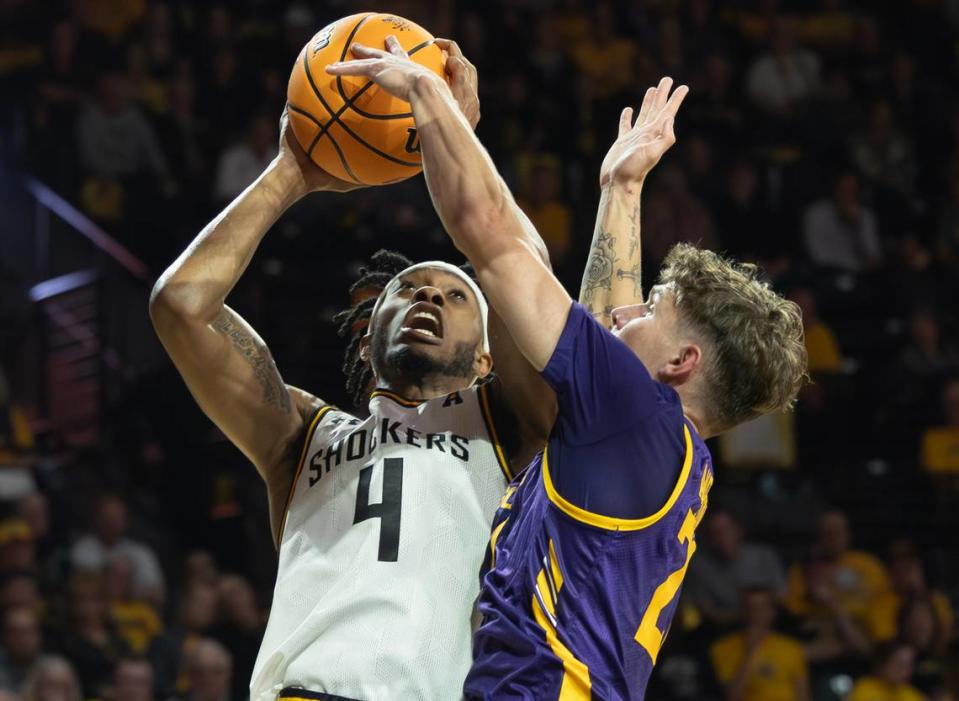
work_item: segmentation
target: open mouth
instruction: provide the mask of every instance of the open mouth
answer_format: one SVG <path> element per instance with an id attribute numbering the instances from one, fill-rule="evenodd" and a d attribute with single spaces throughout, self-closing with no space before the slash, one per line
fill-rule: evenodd
<path id="1" fill-rule="evenodd" d="M 401 331 L 418 339 L 433 344 L 440 344 L 443 338 L 443 330 L 442 315 L 438 307 L 432 304 L 424 302 L 419 302 L 412 307 L 404 320 Z"/>

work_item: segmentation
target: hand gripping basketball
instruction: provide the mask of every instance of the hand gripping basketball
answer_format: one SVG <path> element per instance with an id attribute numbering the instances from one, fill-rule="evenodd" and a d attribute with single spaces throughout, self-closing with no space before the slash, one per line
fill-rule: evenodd
<path id="1" fill-rule="evenodd" d="M 280 121 L 280 134 L 278 155 L 275 162 L 284 170 L 288 177 L 290 194 L 297 198 L 301 197 L 311 192 L 322 191 L 346 192 L 366 186 L 362 184 L 346 182 L 326 172 L 311 161 L 304 150 L 295 139 L 289 125 L 288 111 L 284 109 Z"/>
<path id="2" fill-rule="evenodd" d="M 429 80 L 449 91 L 449 86 L 432 71 L 412 61 L 395 36 L 391 35 L 386 38 L 386 51 L 376 49 L 353 43 L 351 50 L 358 60 L 344 61 L 329 64 L 326 68 L 326 72 L 332 75 L 366 77 L 397 98 L 409 101 L 410 95 L 418 80 Z"/>

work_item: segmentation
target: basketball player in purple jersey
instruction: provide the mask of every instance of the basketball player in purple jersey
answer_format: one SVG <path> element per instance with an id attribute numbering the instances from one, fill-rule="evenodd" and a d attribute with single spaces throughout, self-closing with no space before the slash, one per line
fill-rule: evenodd
<path id="1" fill-rule="evenodd" d="M 370 417 L 364 422 L 284 383 L 263 341 L 224 301 L 273 222 L 291 202 L 314 190 L 350 190 L 312 165 L 283 128 L 277 161 L 208 226 L 158 282 L 150 308 L 156 329 L 202 408 L 255 464 L 265 480 L 280 563 L 273 608 L 252 685 L 252 699 L 312 699 L 459 698 L 471 657 L 470 610 L 480 587 L 475 572 L 484 555 L 490 527 L 513 464 L 523 468 L 542 446 L 556 411 L 553 393 L 517 350 L 500 322 L 491 314 L 488 333 L 499 379 L 476 387 L 471 378 L 489 372 L 484 303 L 474 284 L 442 262 L 367 271 L 375 295 L 340 318 L 348 331 L 365 319 L 370 331 L 353 339 L 349 356 L 350 392 L 369 399 Z M 628 211 L 619 198 L 603 201 L 599 217 L 605 232 L 597 259 L 615 253 L 624 272 L 639 266 Z M 452 42 L 446 42 L 453 88 L 468 119 L 477 120 L 475 72 Z M 616 276 L 585 291 L 599 310 L 619 297 L 632 299 L 636 289 L 628 277 Z M 470 477 L 477 490 L 450 482 Z M 542 252 L 542 241 L 533 237 L 530 244 Z M 398 477 L 387 486 L 386 472 Z"/>
<path id="2" fill-rule="evenodd" d="M 328 67 L 330 74 L 366 76 L 412 105 L 420 139 L 426 178 L 436 210 L 455 244 L 475 266 L 482 288 L 522 352 L 556 393 L 559 413 L 545 449 L 510 487 L 493 524 L 491 565 L 484 574 L 480 605 L 484 620 L 474 639 L 474 665 L 465 683 L 466 698 L 577 699 L 641 699 L 675 610 L 680 587 L 695 547 L 694 531 L 704 513 L 712 478 L 711 458 L 703 441 L 753 417 L 791 406 L 805 375 L 806 363 L 799 310 L 758 279 L 756 269 L 682 243 L 672 249 L 646 302 L 611 310 L 612 329 L 606 328 L 570 297 L 529 246 L 515 202 L 487 154 L 459 112 L 445 83 L 410 61 L 392 36 L 385 51 L 354 46 L 355 60 Z M 684 91 L 673 96 L 656 107 L 674 110 Z M 658 138 L 673 140 L 671 121 Z"/>

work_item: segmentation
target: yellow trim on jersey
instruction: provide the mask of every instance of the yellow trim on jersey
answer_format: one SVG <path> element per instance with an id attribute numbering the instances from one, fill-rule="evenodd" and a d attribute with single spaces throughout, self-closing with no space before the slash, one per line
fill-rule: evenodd
<path id="1" fill-rule="evenodd" d="M 588 511 L 570 502 L 560 495 L 553 485 L 548 466 L 548 447 L 543 452 L 543 481 L 548 498 L 562 511 L 574 519 L 595 527 L 610 530 L 622 530 L 627 531 L 638 530 L 651 526 L 667 514 L 678 499 L 687 480 L 690 472 L 693 454 L 692 438 L 688 427 L 684 422 L 685 457 L 681 472 L 673 491 L 664 505 L 655 514 L 639 519 L 626 519 L 607 516 Z M 587 465 L 579 469 L 589 469 Z"/>
<path id="2" fill-rule="evenodd" d="M 388 398 L 402 406 L 410 408 L 419 406 L 421 404 L 426 400 L 412 400 L 405 398 L 400 395 L 388 390 L 376 389 L 370 394 L 370 399 L 380 396 Z"/>
<path id="3" fill-rule="evenodd" d="M 564 581 L 555 551 L 552 539 L 550 539 L 548 545 L 552 577 L 556 588 L 557 594 L 562 587 Z"/>
<path id="4" fill-rule="evenodd" d="M 494 452 L 501 468 L 508 482 L 512 481 L 514 476 L 497 433 L 493 419 L 490 407 L 487 385 L 480 385 L 477 390 L 480 402 L 481 412 L 489 434 L 493 444 Z"/>
<path id="5" fill-rule="evenodd" d="M 282 542 L 284 532 L 288 514 L 294 495 L 296 486 L 303 468 L 310 443 L 311 443 L 315 432 L 321 420 L 329 411 L 333 409 L 333 405 L 326 405 L 317 410 L 311 423 L 308 429 L 306 439 L 302 448 L 301 452 L 287 498 L 281 521 L 279 534 L 277 540 L 278 547 Z"/>
<path id="6" fill-rule="evenodd" d="M 500 534 L 509 519 L 506 518 L 496 526 L 491 533 L 489 545 L 491 554 L 490 565 L 490 569 L 495 568 L 496 552 L 495 548 L 497 540 Z"/>
<path id="7" fill-rule="evenodd" d="M 531 600 L 533 616 L 545 633 L 547 643 L 554 655 L 562 661 L 564 671 L 558 701 L 589 701 L 591 697 L 591 682 L 587 665 L 576 658 L 572 652 L 559 639 L 556 627 L 552 622 L 556 617 L 556 606 L 563 580 L 554 549 L 552 539 L 549 540 L 549 564 L 555 588 L 556 603 L 548 581 L 545 567 L 539 571 L 536 579 L 539 596 L 534 593 Z M 545 606 L 548 616 L 541 605 L 540 599 Z"/>

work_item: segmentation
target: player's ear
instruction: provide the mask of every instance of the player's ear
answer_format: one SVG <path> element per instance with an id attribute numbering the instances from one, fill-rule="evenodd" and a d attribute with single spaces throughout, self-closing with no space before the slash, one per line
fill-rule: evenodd
<path id="1" fill-rule="evenodd" d="M 680 346 L 677 352 L 657 373 L 661 381 L 672 386 L 676 386 L 686 383 L 691 377 L 694 370 L 698 367 L 702 360 L 702 349 L 694 343 Z"/>
<path id="2" fill-rule="evenodd" d="M 366 364 L 371 364 L 370 354 L 371 342 L 372 337 L 370 333 L 366 333 L 360 338 L 359 347 L 359 356 Z"/>
<path id="3" fill-rule="evenodd" d="M 483 349 L 478 349 L 474 359 L 473 372 L 480 379 L 484 378 L 489 375 L 493 368 L 493 359 L 490 353 L 482 350 Z"/>

